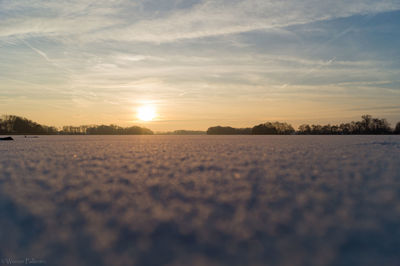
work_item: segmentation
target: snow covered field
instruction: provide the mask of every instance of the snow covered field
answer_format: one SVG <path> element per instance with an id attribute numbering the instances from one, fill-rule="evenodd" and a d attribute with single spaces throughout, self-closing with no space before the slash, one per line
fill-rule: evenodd
<path id="1" fill-rule="evenodd" d="M 17 135 L 14 142 L 0 142 L 0 257 L 3 264 L 8 259 L 18 260 L 29 258 L 40 260 L 49 265 L 289 265 L 400 265 L 400 136 L 42 136 L 36 139 L 26 139 Z"/>

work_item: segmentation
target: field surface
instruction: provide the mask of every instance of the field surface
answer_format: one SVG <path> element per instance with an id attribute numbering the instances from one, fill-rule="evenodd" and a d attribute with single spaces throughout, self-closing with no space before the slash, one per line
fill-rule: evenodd
<path id="1" fill-rule="evenodd" d="M 41 136 L 35 139 L 16 136 L 14 142 L 0 142 L 0 264 L 18 260 L 35 259 L 49 265 L 288 265 L 400 265 L 400 136 Z"/>

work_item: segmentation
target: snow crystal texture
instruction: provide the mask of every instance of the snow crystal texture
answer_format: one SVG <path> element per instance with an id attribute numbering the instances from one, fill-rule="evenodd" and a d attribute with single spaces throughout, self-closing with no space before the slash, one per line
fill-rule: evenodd
<path id="1" fill-rule="evenodd" d="M 1 260 L 34 258 L 50 265 L 289 265 L 400 265 L 400 136 L 45 136 L 38 138 L 24 138 L 16 135 L 14 142 L 0 142 L 0 256 Z"/>

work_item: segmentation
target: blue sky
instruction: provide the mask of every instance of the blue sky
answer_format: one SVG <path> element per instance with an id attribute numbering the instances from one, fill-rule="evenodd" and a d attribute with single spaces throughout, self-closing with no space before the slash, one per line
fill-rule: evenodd
<path id="1" fill-rule="evenodd" d="M 142 124 L 155 130 L 190 129 L 203 129 L 215 125 L 249 126 L 267 121 L 287 121 L 296 126 L 302 123 L 334 123 L 355 120 L 365 113 L 388 118 L 392 124 L 400 120 L 400 1 L 385 0 L 381 1 L 359 0 L 337 1 L 273 1 L 263 0 L 225 1 L 221 0 L 205 1 L 196 0 L 138 1 L 117 0 L 113 1 L 50 1 L 0 0 L 0 113 L 22 115 L 39 122 L 52 125 L 114 123 L 122 125 Z M 144 104 L 156 107 L 158 115 L 154 121 L 145 123 L 137 120 L 135 111 Z"/>

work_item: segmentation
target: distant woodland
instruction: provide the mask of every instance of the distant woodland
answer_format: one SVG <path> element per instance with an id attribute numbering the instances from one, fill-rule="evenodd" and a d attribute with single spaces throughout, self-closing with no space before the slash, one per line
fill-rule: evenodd
<path id="1" fill-rule="evenodd" d="M 57 134 L 64 135 L 152 135 L 153 133 L 151 130 L 146 128 L 135 126 L 125 128 L 114 125 L 101 125 L 81 126 L 77 127 L 73 126 L 65 126 L 61 129 L 56 128 L 42 125 L 22 117 L 11 115 L 4 115 L 0 120 L 0 134 L 25 134 L 29 135 L 33 134 L 38 135 L 53 135 Z"/>
<path id="2" fill-rule="evenodd" d="M 206 133 L 205 131 L 201 131 L 185 130 L 174 130 L 176 131 L 168 132 L 158 132 L 155 134 L 162 135 L 205 135 Z"/>
<path id="3" fill-rule="evenodd" d="M 301 135 L 365 135 L 394 134 L 400 134 L 400 121 L 396 124 L 395 128 L 391 128 L 390 124 L 384 119 L 374 118 L 370 115 L 363 115 L 361 121 L 347 123 L 343 123 L 339 125 L 333 125 L 329 124 L 325 125 L 306 124 L 300 125 L 296 132 L 290 124 L 277 122 L 267 122 L 263 124 L 257 125 L 251 128 L 238 128 L 215 126 L 217 127 L 211 127 L 207 130 L 207 134 L 212 135 L 290 135 L 294 134 Z"/>
<path id="4" fill-rule="evenodd" d="M 392 128 L 386 119 L 374 118 L 370 115 L 363 115 L 360 121 L 353 121 L 349 123 L 343 123 L 339 125 L 333 125 L 329 124 L 325 125 L 306 124 L 300 125 L 297 131 L 289 123 L 273 122 L 268 122 L 257 125 L 251 128 L 235 128 L 227 126 L 226 127 L 218 126 L 209 128 L 206 132 L 202 131 L 180 130 L 157 134 L 170 135 L 201 135 L 205 134 L 212 135 L 303 135 L 363 135 L 396 134 L 400 134 L 400 121 Z M 60 129 L 53 127 L 41 125 L 25 118 L 13 115 L 5 115 L 0 118 L 0 134 L 50 135 L 145 135 L 150 135 L 155 134 L 149 129 L 137 126 L 127 127 L 126 128 L 114 125 L 67 126 Z"/>

